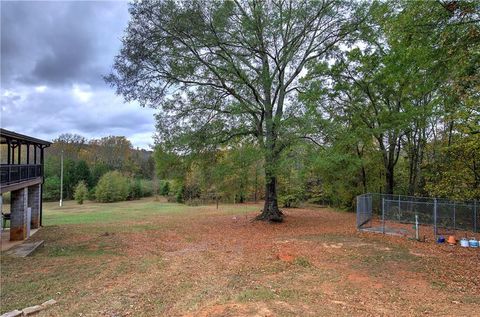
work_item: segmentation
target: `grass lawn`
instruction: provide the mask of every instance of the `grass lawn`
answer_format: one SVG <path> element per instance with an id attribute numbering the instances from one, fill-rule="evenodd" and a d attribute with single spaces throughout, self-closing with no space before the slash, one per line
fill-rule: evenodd
<path id="1" fill-rule="evenodd" d="M 414 316 L 418 315 L 451 316 L 480 316 L 480 280 L 478 272 L 480 251 L 412 241 L 401 238 L 355 232 L 355 214 L 323 209 L 286 209 L 286 223 L 275 225 L 250 221 L 262 206 L 251 204 L 209 206 L 192 207 L 146 199 L 138 201 L 104 204 L 88 202 L 82 206 L 69 201 L 60 209 L 56 203 L 44 203 L 44 227 L 31 240 L 45 240 L 44 246 L 28 258 L 14 258 L 1 254 L 1 313 L 42 303 L 52 297 L 59 303 L 38 316 L 304 316 Z"/>

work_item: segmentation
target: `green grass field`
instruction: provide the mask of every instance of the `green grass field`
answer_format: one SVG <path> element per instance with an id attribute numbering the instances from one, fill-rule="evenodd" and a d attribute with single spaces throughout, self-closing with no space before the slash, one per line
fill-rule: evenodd
<path id="1" fill-rule="evenodd" d="M 196 212 L 203 212 L 212 213 L 212 206 L 189 206 L 181 204 L 164 202 L 160 203 L 152 199 L 145 199 L 140 200 L 102 204 L 87 201 L 82 206 L 73 201 L 66 201 L 61 208 L 57 202 L 50 202 L 44 203 L 44 214 L 43 221 L 45 226 L 55 225 L 76 224 L 110 223 L 119 222 L 126 222 L 134 220 L 147 220 L 151 218 L 164 215 L 173 216 L 177 214 L 181 215 Z M 258 210 L 258 206 L 247 205 L 239 207 L 235 207 L 227 205 L 221 205 L 221 209 L 223 213 L 244 213 Z"/>

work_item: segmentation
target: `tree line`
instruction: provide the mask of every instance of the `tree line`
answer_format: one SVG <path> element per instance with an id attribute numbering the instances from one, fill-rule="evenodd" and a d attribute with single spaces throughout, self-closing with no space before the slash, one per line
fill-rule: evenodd
<path id="1" fill-rule="evenodd" d="M 86 191 L 85 195 L 78 196 L 84 199 L 107 201 L 132 199 L 139 198 L 144 195 L 152 195 L 154 188 L 153 180 L 154 176 L 154 164 L 152 152 L 141 149 L 134 149 L 130 141 L 122 136 L 111 136 L 89 140 L 79 135 L 73 134 L 63 134 L 53 141 L 52 145 L 45 151 L 45 168 L 44 199 L 52 201 L 60 199 L 61 175 L 61 158 L 63 154 L 63 199 L 73 199 L 77 185 L 82 183 L 82 191 Z M 119 189 L 112 193 L 108 193 L 108 197 L 103 196 L 109 184 Z M 102 177 L 110 181 L 101 183 Z M 119 183 L 124 185 L 116 187 Z"/>
<path id="2" fill-rule="evenodd" d="M 332 0 L 208 1 L 190 0 L 181 2 L 161 0 L 133 3 L 130 7 L 131 18 L 112 72 L 105 79 L 127 100 L 138 100 L 141 106 L 158 107 L 156 163 L 177 180 L 178 188 L 196 197 L 203 194 L 223 192 L 234 197 L 252 197 L 251 177 L 260 165 L 264 188 L 258 193 L 266 200 L 259 220 L 283 221 L 279 204 L 290 205 L 303 200 L 327 202 L 346 207 L 352 207 L 355 195 L 366 192 L 437 196 L 458 199 L 480 199 L 480 105 L 480 3 L 476 1 L 353 1 Z M 228 178 L 234 179 L 234 186 L 226 186 Z M 250 151 L 255 159 L 243 160 Z"/>

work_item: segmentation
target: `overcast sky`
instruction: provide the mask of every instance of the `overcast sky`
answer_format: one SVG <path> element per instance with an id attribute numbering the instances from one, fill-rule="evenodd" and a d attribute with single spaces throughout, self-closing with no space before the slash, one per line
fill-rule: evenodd
<path id="1" fill-rule="evenodd" d="M 124 103 L 122 97 L 116 96 L 114 90 L 104 82 L 102 76 L 109 73 L 115 56 L 121 47 L 120 39 L 128 22 L 128 6 L 127 2 L 113 1 L 98 2 L 90 1 L 35 2 L 15 1 L 1 1 L 1 80 L 0 84 L 1 106 L 1 126 L 6 129 L 44 139 L 51 140 L 63 133 L 76 133 L 88 138 L 97 138 L 109 135 L 122 135 L 130 139 L 135 147 L 148 148 L 153 142 L 152 137 L 154 130 L 153 110 L 139 107 L 137 103 Z"/>

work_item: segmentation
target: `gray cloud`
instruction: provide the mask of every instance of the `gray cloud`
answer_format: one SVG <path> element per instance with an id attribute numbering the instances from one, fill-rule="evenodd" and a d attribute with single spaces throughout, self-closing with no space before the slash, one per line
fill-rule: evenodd
<path id="1" fill-rule="evenodd" d="M 14 81 L 24 81 L 30 84 L 51 84 L 62 85 L 77 81 L 87 82 L 93 84 L 103 83 L 101 75 L 108 72 L 113 56 L 119 48 L 119 38 L 128 21 L 127 3 L 122 2 L 71 2 L 2 2 L 1 24 L 2 34 L 2 83 L 7 85 Z"/>
<path id="2" fill-rule="evenodd" d="M 74 89 L 67 90 L 60 88 L 49 88 L 42 92 L 19 91 L 1 100 L 2 114 L 2 126 L 22 133 L 29 134 L 48 139 L 53 139 L 61 133 L 77 133 L 89 138 L 96 138 L 109 135 L 124 135 L 128 137 L 134 137 L 138 135 L 149 135 L 149 139 L 136 139 L 136 146 L 145 147 L 152 142 L 150 137 L 153 132 L 153 111 L 149 109 L 141 109 L 136 103 L 126 104 L 119 103 L 119 97 L 114 95 L 112 91 L 101 91 L 93 92 L 89 100 L 77 98 Z"/>
<path id="3" fill-rule="evenodd" d="M 52 139 L 65 132 L 78 133 L 90 138 L 108 135 L 124 135 L 132 140 L 136 146 L 147 147 L 152 141 L 151 136 L 154 131 L 153 111 L 149 109 L 142 109 L 135 103 L 124 103 L 103 80 L 102 76 L 109 72 L 114 56 L 120 48 L 120 39 L 128 21 L 128 6 L 126 2 L 67 1 L 63 2 L 5 2 L 1 1 L 1 85 L 0 89 L 2 117 L 2 127 L 48 139 Z"/>

